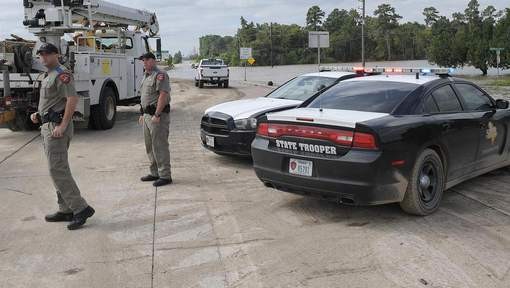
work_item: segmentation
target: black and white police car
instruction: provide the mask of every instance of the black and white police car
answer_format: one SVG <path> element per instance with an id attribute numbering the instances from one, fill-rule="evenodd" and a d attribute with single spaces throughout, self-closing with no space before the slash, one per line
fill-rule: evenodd
<path id="1" fill-rule="evenodd" d="M 333 71 L 306 74 L 292 79 L 276 89 L 264 97 L 227 102 L 208 108 L 205 112 L 201 120 L 201 140 L 204 147 L 218 154 L 224 154 L 244 156 L 250 156 L 251 152 L 251 143 L 255 137 L 257 124 L 259 118 L 269 112 L 280 111 L 295 108 L 311 97 L 320 92 L 343 80 L 349 79 L 360 75 L 360 73 L 355 71 L 351 68 L 340 69 L 343 70 L 349 70 L 349 72 Z"/>
<path id="2" fill-rule="evenodd" d="M 510 165 L 510 113 L 508 101 L 494 99 L 476 85 L 466 80 L 450 77 L 446 69 L 426 69 L 380 68 L 386 75 L 356 78 L 344 81 L 304 103 L 300 108 L 268 114 L 259 121 L 257 136 L 252 144 L 252 155 L 256 174 L 266 186 L 289 192 L 358 205 L 368 205 L 398 202 L 404 211 L 417 215 L 429 215 L 438 209 L 444 190 L 466 180 L 499 168 Z M 412 75 L 395 75 L 390 72 L 412 73 Z M 424 76 L 433 72 L 441 74 Z"/>

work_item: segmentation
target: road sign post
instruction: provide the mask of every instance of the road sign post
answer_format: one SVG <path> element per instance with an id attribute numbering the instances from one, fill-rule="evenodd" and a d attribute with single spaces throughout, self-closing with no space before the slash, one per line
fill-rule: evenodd
<path id="1" fill-rule="evenodd" d="M 503 52 L 504 48 L 490 48 L 490 51 L 492 51 L 496 52 L 496 59 L 497 69 L 498 79 L 500 76 L 500 66 L 499 68 L 501 58 L 500 55 L 502 50 Z"/>
<path id="2" fill-rule="evenodd" d="M 321 55 L 321 48 L 329 48 L 330 43 L 329 38 L 329 32 L 325 31 L 309 31 L 309 48 L 317 48 L 318 50 L 318 69 L 320 73 Z"/>
<path id="3" fill-rule="evenodd" d="M 240 50 L 240 60 L 244 60 L 244 81 L 247 81 L 247 63 L 248 59 L 252 58 L 252 48 L 246 47 L 241 47 Z"/>

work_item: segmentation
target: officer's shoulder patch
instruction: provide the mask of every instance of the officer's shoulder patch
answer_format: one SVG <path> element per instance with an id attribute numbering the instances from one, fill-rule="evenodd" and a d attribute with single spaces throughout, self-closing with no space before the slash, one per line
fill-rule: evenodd
<path id="1" fill-rule="evenodd" d="M 67 72 L 64 72 L 60 73 L 58 77 L 64 84 L 68 84 L 71 80 L 71 74 Z"/>
<path id="2" fill-rule="evenodd" d="M 161 72 L 160 71 L 157 75 L 157 80 L 161 81 L 165 79 L 165 73 Z"/>

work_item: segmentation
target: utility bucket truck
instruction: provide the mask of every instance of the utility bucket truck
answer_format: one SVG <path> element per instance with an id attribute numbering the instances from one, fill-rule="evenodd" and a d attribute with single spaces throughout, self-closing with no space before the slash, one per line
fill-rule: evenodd
<path id="1" fill-rule="evenodd" d="M 155 38 L 157 45 L 156 55 L 161 56 L 161 41 L 158 36 L 159 26 L 155 13 L 126 7 L 100 0 L 23 0 L 25 19 L 22 24 L 38 39 L 34 43 L 17 37 L 8 41 L 0 42 L 0 114 L 0 124 L 7 125 L 12 130 L 24 130 L 34 128 L 29 119 L 30 114 L 37 111 L 40 84 L 45 71 L 37 59 L 36 50 L 45 42 L 53 44 L 59 48 L 62 56 L 61 63 L 69 68 L 74 74 L 75 83 L 80 99 L 74 118 L 75 121 L 88 121 L 89 127 L 96 129 L 111 129 L 115 124 L 117 105 L 130 105 L 139 103 L 139 90 L 143 75 L 143 63 L 137 57 L 150 51 L 149 38 Z"/>

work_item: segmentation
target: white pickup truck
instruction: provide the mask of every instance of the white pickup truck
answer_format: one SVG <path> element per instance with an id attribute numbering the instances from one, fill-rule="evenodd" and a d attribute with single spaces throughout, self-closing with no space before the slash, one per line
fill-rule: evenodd
<path id="1" fill-rule="evenodd" d="M 224 61 L 220 59 L 202 59 L 198 65 L 193 67 L 197 70 L 195 76 L 195 86 L 200 88 L 204 88 L 204 84 L 208 84 L 217 85 L 221 88 L 221 87 L 228 88 L 229 84 L 229 69 L 227 65 L 225 65 Z"/>

